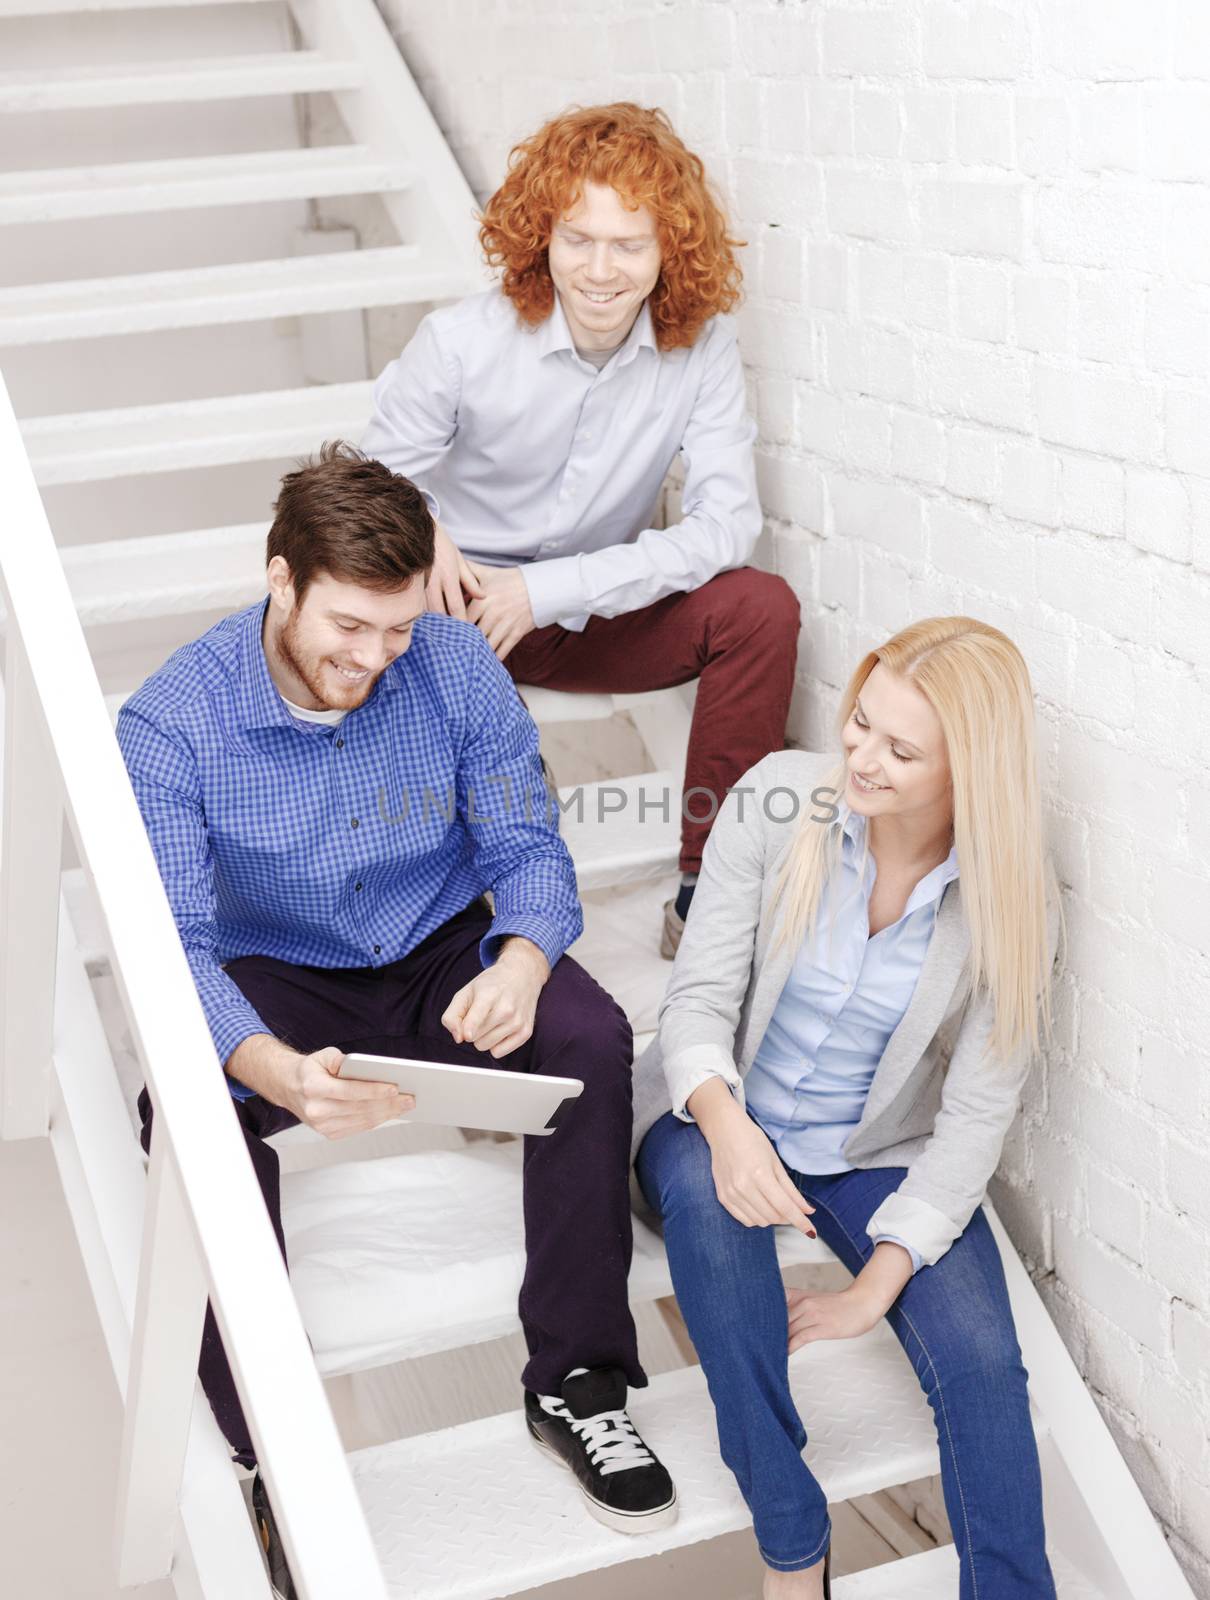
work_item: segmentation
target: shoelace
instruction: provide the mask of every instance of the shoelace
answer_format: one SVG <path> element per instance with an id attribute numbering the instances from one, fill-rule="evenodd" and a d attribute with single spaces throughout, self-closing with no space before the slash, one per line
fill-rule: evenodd
<path id="1" fill-rule="evenodd" d="M 542 1408 L 567 1421 L 575 1434 L 584 1440 L 593 1466 L 605 1476 L 655 1463 L 655 1459 L 647 1449 L 625 1410 L 606 1411 L 586 1419 L 575 1419 L 563 1401 L 543 1396 Z"/>

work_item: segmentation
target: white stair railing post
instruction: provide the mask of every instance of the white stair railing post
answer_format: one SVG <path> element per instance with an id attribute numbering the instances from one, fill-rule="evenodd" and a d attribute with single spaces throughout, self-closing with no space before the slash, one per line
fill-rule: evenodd
<path id="1" fill-rule="evenodd" d="M 0 838 L 0 1138 L 13 1139 L 43 1136 L 48 1132 L 62 845 L 63 795 L 61 781 L 20 634 L 9 619 L 5 657 L 3 803 L 3 832 Z"/>
<path id="2" fill-rule="evenodd" d="M 119 1585 L 134 1586 L 168 1576 L 173 1561 L 180 1490 L 186 1455 L 207 1296 L 206 1281 L 178 1172 L 166 1139 L 153 1136 L 118 1480 L 116 1558 Z"/>

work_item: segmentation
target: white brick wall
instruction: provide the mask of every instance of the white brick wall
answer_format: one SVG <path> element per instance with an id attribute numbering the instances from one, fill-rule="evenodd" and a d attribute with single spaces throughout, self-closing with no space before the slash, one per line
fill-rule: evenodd
<path id="1" fill-rule="evenodd" d="M 809 745 L 825 740 L 838 687 L 864 647 L 915 616 L 964 609 L 1006 628 L 1024 647 L 1036 680 L 1052 836 L 1065 883 L 1070 946 L 1060 997 L 1060 1030 L 1007 1156 L 996 1199 L 1199 1596 L 1210 1597 L 1210 1085 L 1204 1041 L 1210 1034 L 1210 11 L 1200 0 L 1056 0 L 1045 6 L 962 0 L 665 0 L 479 0 L 474 10 L 380 1 L 477 193 L 496 185 L 512 140 L 561 107 L 623 97 L 662 105 L 707 160 L 748 241 L 743 337 L 761 429 L 761 481 L 774 561 L 800 588 L 805 619 L 792 736 Z"/>

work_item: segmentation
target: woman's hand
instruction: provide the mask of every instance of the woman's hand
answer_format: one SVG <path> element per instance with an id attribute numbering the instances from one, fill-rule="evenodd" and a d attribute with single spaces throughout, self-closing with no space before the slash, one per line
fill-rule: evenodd
<path id="1" fill-rule="evenodd" d="M 791 1288 L 786 1291 L 789 1317 L 789 1354 L 815 1340 L 855 1338 L 867 1333 L 889 1310 L 912 1275 L 912 1258 L 905 1248 L 890 1241 L 880 1241 L 854 1282 L 839 1292 L 810 1292 Z"/>
<path id="2" fill-rule="evenodd" d="M 839 1292 L 814 1293 L 791 1288 L 786 1291 L 789 1317 L 789 1350 L 791 1354 L 804 1345 L 819 1340 L 835 1340 L 859 1337 L 875 1326 L 885 1312 L 871 1296 L 860 1293 L 855 1284 Z"/>
<path id="3" fill-rule="evenodd" d="M 473 569 L 438 523 L 435 527 L 435 548 L 434 561 L 425 593 L 428 610 L 444 613 L 460 620 L 466 620 L 466 596 L 481 600 L 484 591 Z"/>
<path id="4" fill-rule="evenodd" d="M 711 1148 L 713 1178 L 720 1203 L 738 1221 L 750 1228 L 788 1223 L 814 1239 L 815 1230 L 808 1219 L 814 1208 L 799 1193 L 767 1136 L 734 1099 L 723 1080 L 716 1077 L 699 1086 L 686 1103 Z"/>

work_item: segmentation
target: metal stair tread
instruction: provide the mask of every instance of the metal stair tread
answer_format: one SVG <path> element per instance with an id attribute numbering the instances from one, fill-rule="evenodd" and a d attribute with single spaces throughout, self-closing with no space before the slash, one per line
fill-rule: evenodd
<path id="1" fill-rule="evenodd" d="M 959 1600 L 959 1562 L 955 1545 L 947 1544 L 919 1554 L 891 1561 L 833 1581 L 835 1600 Z M 1066 1559 L 1052 1549 L 1049 1554 L 1059 1600 L 1101 1600 L 1099 1593 Z"/>
<path id="2" fill-rule="evenodd" d="M 301 50 L 255 54 L 51 68 L 43 67 L 0 73 L 0 113 L 217 100 L 264 95 L 318 92 L 356 88 L 364 79 L 364 70 L 358 61 L 333 58 L 317 51 Z"/>
<path id="3" fill-rule="evenodd" d="M 417 246 L 390 246 L 205 267 L 0 288 L 0 347 L 99 336 L 429 301 L 450 296 L 463 288 L 442 265 L 425 266 Z"/>
<path id="4" fill-rule="evenodd" d="M 337 145 L 215 156 L 191 157 L 90 166 L 0 173 L 0 224 L 25 223 L 365 193 L 379 193 L 407 188 L 416 176 L 412 162 L 359 145 Z"/>
<path id="5" fill-rule="evenodd" d="M 521 1144 L 479 1141 L 462 1150 L 415 1153 L 290 1172 L 282 1176 L 283 1217 L 293 1288 L 321 1373 L 329 1376 L 474 1344 L 517 1331 L 517 1299 L 525 1258 L 521 1197 Z M 630 1294 L 634 1304 L 672 1294 L 667 1260 L 659 1233 L 637 1217 Z M 788 1228 L 778 1230 L 779 1255 L 784 1266 L 833 1261 L 827 1247 Z"/>
<path id="6" fill-rule="evenodd" d="M 362 381 L 25 419 L 20 429 L 38 481 L 41 486 L 256 460 L 269 460 L 313 450 L 326 438 L 359 437 L 371 414 L 373 382 Z"/>
<path id="7" fill-rule="evenodd" d="M 735 1481 L 719 1456 L 714 1415 L 700 1368 L 692 1367 L 655 1377 L 647 1389 L 633 1391 L 628 1404 L 637 1426 L 668 1466 L 678 1487 L 679 1517 L 671 1529 L 625 1538 L 589 1519 L 571 1475 L 531 1447 L 519 1410 L 431 1435 L 354 1452 L 349 1461 L 393 1598 L 419 1600 L 485 1600 L 712 1538 L 751 1525 Z M 791 1382 L 810 1435 L 806 1458 L 833 1503 L 937 1472 L 938 1458 L 933 1419 L 911 1366 L 888 1327 L 882 1325 L 860 1339 L 811 1345 L 791 1358 Z"/>
<path id="8" fill-rule="evenodd" d="M 559 817 L 560 831 L 576 863 L 578 884 L 581 892 L 639 881 L 675 870 L 679 857 L 682 778 L 678 772 L 660 771 L 608 779 L 596 784 L 563 787 L 559 790 L 560 806 L 572 806 Z"/>

